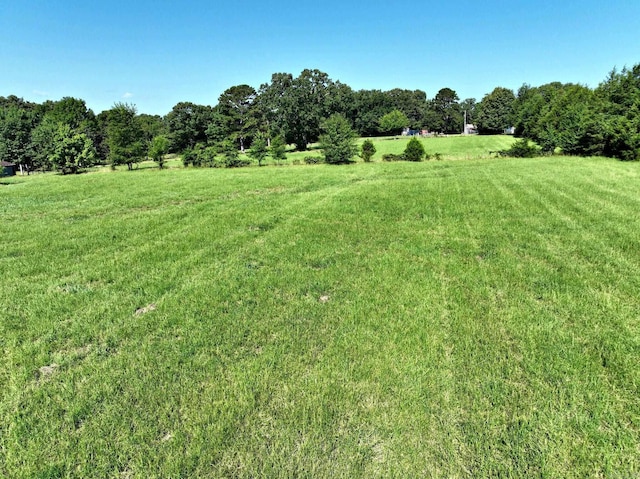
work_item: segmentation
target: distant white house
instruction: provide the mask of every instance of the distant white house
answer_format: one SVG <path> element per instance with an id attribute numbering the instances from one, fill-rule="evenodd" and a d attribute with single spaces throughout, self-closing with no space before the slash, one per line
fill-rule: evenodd
<path id="1" fill-rule="evenodd" d="M 465 124 L 464 130 L 464 134 L 466 135 L 471 134 L 477 134 L 477 129 L 475 125 L 471 124 Z"/>

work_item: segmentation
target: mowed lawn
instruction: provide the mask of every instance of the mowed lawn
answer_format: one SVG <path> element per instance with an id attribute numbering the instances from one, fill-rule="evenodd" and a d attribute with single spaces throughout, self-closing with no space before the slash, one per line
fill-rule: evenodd
<path id="1" fill-rule="evenodd" d="M 470 160 L 485 159 L 493 157 L 495 152 L 508 149 L 516 139 L 512 136 L 506 135 L 447 135 L 449 136 L 417 137 L 424 147 L 427 154 L 434 158 L 437 153 L 441 159 L 459 159 Z M 371 161 L 381 161 L 385 154 L 401 155 L 412 137 L 400 136 L 380 137 L 367 138 L 374 143 L 376 150 Z M 290 144 L 286 160 L 282 161 L 282 165 L 293 164 L 302 164 L 306 158 L 322 159 L 322 153 L 319 144 L 311 144 L 308 151 L 293 151 L 294 146 Z M 181 166 L 181 162 L 175 160 L 167 162 L 171 167 Z M 248 160 L 257 165 L 256 161 L 251 159 L 248 155 L 241 155 L 242 159 Z M 366 138 L 357 139 L 358 153 L 361 144 Z M 265 164 L 275 164 L 274 160 L 269 156 Z M 357 156 L 352 159 L 357 162 L 363 160 Z M 146 165 L 156 167 L 153 163 Z"/>
<path id="2" fill-rule="evenodd" d="M 527 160 L 505 159 L 248 168 L 239 170 L 183 169 L 16 177 L 0 184 L 2 301 L 0 305 L 0 477 L 142 477 L 638 477 L 640 471 L 640 165 L 607 159 L 553 158 Z"/>

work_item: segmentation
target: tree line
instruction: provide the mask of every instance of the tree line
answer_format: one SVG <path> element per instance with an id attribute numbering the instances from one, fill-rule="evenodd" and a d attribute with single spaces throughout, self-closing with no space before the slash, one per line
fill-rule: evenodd
<path id="1" fill-rule="evenodd" d="M 288 73 L 276 73 L 257 89 L 245 84 L 230 87 L 221 94 L 215 106 L 179 102 L 165 116 L 140 114 L 132 104 L 120 103 L 96 115 L 83 100 L 69 97 L 40 104 L 29 102 L 15 96 L 0 97 L 0 160 L 22 165 L 27 170 L 56 170 L 72 174 L 92 164 L 126 165 L 130 169 L 144 158 L 154 159 L 162 167 L 165 153 L 181 153 L 186 165 L 241 166 L 240 153 L 248 149 L 261 164 L 268 149 L 281 158 L 286 144 L 292 144 L 301 151 L 321 138 L 326 120 L 339 116 L 357 136 L 398 135 L 403 129 L 448 134 L 463 132 L 465 119 L 481 134 L 499 134 L 512 127 L 516 136 L 532 140 L 545 152 L 560 150 L 565 154 L 608 156 L 633 161 L 640 157 L 640 65 L 614 70 L 594 89 L 578 84 L 551 83 L 536 87 L 525 84 L 515 93 L 507 88 L 497 87 L 480 101 L 470 98 L 461 101 L 454 89 L 442 88 L 430 100 L 423 90 L 355 90 L 321 71 L 306 69 L 296 77 Z"/>

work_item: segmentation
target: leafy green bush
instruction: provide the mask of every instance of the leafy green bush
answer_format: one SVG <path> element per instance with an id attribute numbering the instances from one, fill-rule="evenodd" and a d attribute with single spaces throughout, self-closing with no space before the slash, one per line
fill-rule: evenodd
<path id="1" fill-rule="evenodd" d="M 185 168 L 189 166 L 190 164 L 194 166 L 198 166 L 196 164 L 198 161 L 197 157 L 197 153 L 192 149 L 186 149 L 182 154 L 182 161 Z"/>
<path id="2" fill-rule="evenodd" d="M 399 134 L 403 128 L 409 126 L 409 120 L 406 115 L 402 112 L 396 109 L 382 116 L 379 120 L 379 130 L 381 133 L 392 134 Z"/>
<path id="3" fill-rule="evenodd" d="M 223 159 L 217 164 L 227 168 L 232 168 L 245 167 L 250 165 L 251 161 L 245 159 L 241 159 L 236 157 L 235 158 L 223 157 Z"/>
<path id="4" fill-rule="evenodd" d="M 351 158 L 357 154 L 357 147 L 355 143 L 356 134 L 353 130 L 348 120 L 343 116 L 339 114 L 334 114 L 325 121 L 322 125 L 323 134 L 319 137 L 319 142 L 324 154 L 325 162 L 329 164 L 342 164 L 351 162 Z"/>
<path id="5" fill-rule="evenodd" d="M 372 157 L 375 153 L 376 152 L 376 148 L 372 141 L 368 139 L 366 140 L 365 140 L 361 146 L 361 156 L 365 162 L 370 162 Z"/>
<path id="6" fill-rule="evenodd" d="M 273 159 L 277 161 L 279 164 L 282 160 L 286 160 L 286 145 L 283 138 L 280 136 L 276 136 L 271 142 L 271 147 L 268 149 Z"/>
<path id="7" fill-rule="evenodd" d="M 514 142 L 512 146 L 508 149 L 497 152 L 502 156 L 508 157 L 525 158 L 531 158 L 535 157 L 540 156 L 541 152 L 539 148 L 535 145 L 528 142 L 528 140 L 523 138 Z"/>
<path id="8" fill-rule="evenodd" d="M 424 147 L 421 142 L 417 138 L 413 137 L 407 144 L 403 155 L 405 160 L 410 161 L 418 162 L 423 160 L 425 153 Z"/>
<path id="9" fill-rule="evenodd" d="M 398 161 L 402 161 L 405 159 L 403 155 L 388 153 L 389 154 L 385 154 L 382 156 L 382 160 L 386 162 Z"/>
<path id="10" fill-rule="evenodd" d="M 309 156 L 308 156 L 304 158 L 304 162 L 307 164 L 317 164 L 322 163 L 323 159 L 319 157 Z"/>
<path id="11" fill-rule="evenodd" d="M 263 161 L 265 161 L 268 151 L 267 142 L 264 136 L 260 132 L 255 138 L 248 153 L 250 157 L 257 161 L 259 166 L 262 166 Z"/>
<path id="12" fill-rule="evenodd" d="M 163 169 L 165 162 L 165 156 L 168 152 L 169 146 L 169 140 L 166 136 L 162 135 L 158 135 L 153 138 L 148 149 L 148 156 L 159 165 L 159 169 Z"/>

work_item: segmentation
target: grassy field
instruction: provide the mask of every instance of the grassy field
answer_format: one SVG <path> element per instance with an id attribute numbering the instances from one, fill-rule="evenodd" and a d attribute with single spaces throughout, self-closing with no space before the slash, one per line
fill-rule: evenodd
<path id="1" fill-rule="evenodd" d="M 466 136 L 458 135 L 419 138 L 424 146 L 427 153 L 433 156 L 437 153 L 444 159 L 463 159 L 467 160 L 486 159 L 496 155 L 489 153 L 509 148 L 515 140 L 512 136 L 502 135 L 487 136 L 473 135 Z M 410 138 L 399 136 L 395 137 L 383 137 L 371 138 L 376 148 L 376 152 L 371 161 L 381 161 L 384 154 L 402 154 Z M 322 151 L 317 144 L 311 144 L 308 151 L 295 151 L 291 144 L 287 153 L 287 159 L 281 162 L 282 165 L 289 165 L 304 164 L 304 159 L 308 157 L 322 158 Z M 179 157 L 171 155 L 167 162 L 167 167 L 174 168 L 182 168 L 182 163 Z M 147 167 L 152 168 L 157 166 L 152 162 L 147 162 L 139 167 L 143 168 Z M 257 165 L 257 163 L 246 155 L 240 155 L 242 159 L 248 160 Z M 269 156 L 265 164 L 269 165 L 276 163 Z M 359 146 L 365 138 L 361 138 L 357 142 Z M 355 156 L 354 161 L 363 161 Z M 127 169 L 123 165 L 121 169 Z"/>
<path id="2" fill-rule="evenodd" d="M 512 136 L 501 135 L 489 136 L 471 135 L 467 136 L 455 135 L 419 138 L 425 148 L 426 153 L 433 155 L 439 153 L 443 159 L 480 159 L 492 157 L 491 152 L 509 148 L 514 141 Z M 383 154 L 402 154 L 410 138 L 401 136 L 395 137 L 383 137 L 371 138 L 376 148 L 376 152 L 371 161 L 381 161 Z M 307 152 L 290 151 L 287 155 L 287 162 L 291 163 L 295 161 L 303 163 L 305 156 L 321 157 L 322 153 L 314 143 Z M 365 138 L 361 138 L 358 142 L 359 146 Z M 356 162 L 362 160 L 355 157 Z"/>
<path id="3" fill-rule="evenodd" d="M 490 159 L 277 168 L 141 170 L 72 176 L 40 175 L 3 180 L 0 186 L 2 302 L 0 306 L 0 477 L 520 477 L 636 477 L 640 476 L 640 202 L 640 163 L 556 157 L 530 160 Z M 429 151 L 445 153 L 446 138 L 425 139 Z"/>

